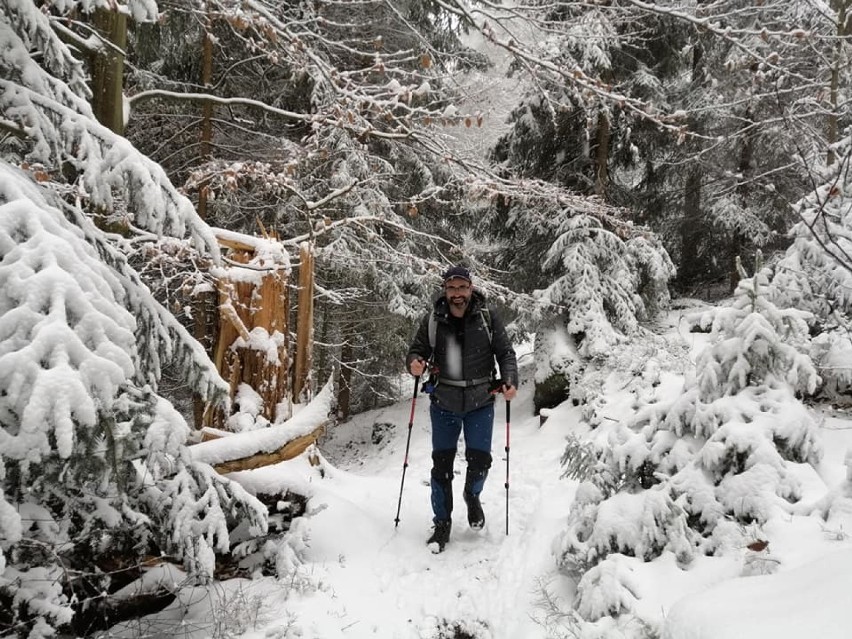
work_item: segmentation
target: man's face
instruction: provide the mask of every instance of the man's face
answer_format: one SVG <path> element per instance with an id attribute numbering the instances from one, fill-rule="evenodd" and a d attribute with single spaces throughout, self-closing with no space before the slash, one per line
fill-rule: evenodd
<path id="1" fill-rule="evenodd" d="M 453 315 L 459 316 L 463 315 L 469 303 L 472 292 L 472 287 L 470 282 L 462 278 L 453 278 L 444 283 L 445 295 Z"/>

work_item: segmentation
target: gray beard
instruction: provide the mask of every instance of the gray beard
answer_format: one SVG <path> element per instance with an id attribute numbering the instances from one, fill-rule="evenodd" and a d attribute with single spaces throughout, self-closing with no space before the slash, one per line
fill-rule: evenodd
<path id="1" fill-rule="evenodd" d="M 467 308 L 469 304 L 469 299 L 461 302 L 454 302 L 450 300 L 449 305 L 451 311 L 453 310 L 460 311 L 459 317 L 463 315 Z"/>

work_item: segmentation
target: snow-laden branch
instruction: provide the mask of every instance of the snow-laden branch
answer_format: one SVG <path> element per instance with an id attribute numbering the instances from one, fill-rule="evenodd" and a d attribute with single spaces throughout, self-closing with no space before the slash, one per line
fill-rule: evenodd
<path id="1" fill-rule="evenodd" d="M 165 364 L 182 363 L 185 367 L 186 379 L 192 389 L 210 403 L 219 403 L 226 407 L 229 400 L 229 389 L 203 347 L 173 315 L 157 301 L 149 288 L 129 263 L 126 255 L 107 240 L 105 236 L 79 208 L 66 205 L 67 214 L 83 232 L 87 239 L 97 250 L 101 258 L 110 265 L 124 288 L 125 304 L 138 317 L 137 335 L 146 341 L 146 347 L 139 350 L 140 377 L 156 389 L 161 375 L 161 367 Z"/>
<path id="2" fill-rule="evenodd" d="M 161 166 L 143 155 L 124 138 L 117 135 L 86 114 L 82 114 L 46 96 L 6 80 L 0 80 L 0 108 L 26 131 L 33 147 L 31 158 L 56 168 L 62 160 L 69 162 L 78 172 L 77 182 L 81 195 L 97 207 L 112 211 L 116 206 L 116 195 L 126 199 L 128 212 L 138 226 L 155 233 L 181 237 L 188 231 L 197 245 L 217 260 L 220 252 L 210 228 L 198 217 L 192 203 L 173 186 Z"/>
<path id="3" fill-rule="evenodd" d="M 626 0 L 631 4 L 644 12 L 665 15 L 694 26 L 701 31 L 705 31 L 726 42 L 743 53 L 752 61 L 762 64 L 781 75 L 795 78 L 809 84 L 811 79 L 802 76 L 786 66 L 779 64 L 779 54 L 773 51 L 765 55 L 747 44 L 747 39 L 755 36 L 764 41 L 768 41 L 772 38 L 785 38 L 799 44 L 812 35 L 801 28 L 797 28 L 784 31 L 770 31 L 766 29 L 741 29 L 725 24 L 725 16 L 711 15 L 705 18 L 697 16 L 677 8 L 668 7 L 639 0 Z"/>
<path id="4" fill-rule="evenodd" d="M 5 42 L 11 51 L 18 51 L 18 56 L 0 56 L 0 69 L 4 70 L 3 77 L 36 92 L 48 96 L 82 114 L 92 115 L 91 107 L 88 101 L 90 94 L 82 67 L 77 64 L 65 63 L 60 54 L 68 52 L 64 44 L 57 39 L 47 24 L 43 24 L 37 19 L 34 24 L 26 25 L 38 30 L 35 34 L 41 34 L 41 29 L 47 29 L 48 33 L 41 37 L 26 40 L 21 38 L 20 33 L 14 30 L 13 25 L 0 20 L 0 41 Z M 60 59 L 57 64 L 60 68 L 56 70 L 46 70 L 36 63 L 32 57 L 20 55 L 24 50 L 39 45 L 58 50 L 53 54 Z"/>
<path id="5" fill-rule="evenodd" d="M 702 101 L 683 109 L 670 108 L 663 101 L 638 97 L 626 88 L 616 89 L 607 72 L 613 64 L 606 51 L 622 49 L 631 37 L 617 33 L 583 33 L 583 38 L 619 38 L 602 47 L 576 44 L 590 57 L 585 64 L 571 55 L 565 40 L 572 40 L 571 31 L 578 23 L 566 17 L 575 11 L 578 20 L 596 11 L 614 21 L 620 14 L 622 21 L 632 9 L 636 16 L 659 16 L 703 34 L 727 48 L 728 72 L 750 67 L 754 77 L 771 76 L 772 89 L 764 97 L 801 94 L 826 83 L 802 72 L 796 60 L 812 59 L 828 47 L 840 46 L 844 37 L 829 32 L 834 25 L 830 18 L 811 28 L 800 27 L 795 19 L 805 20 L 800 16 L 785 18 L 793 10 L 779 3 L 743 9 L 720 3 L 697 5 L 693 10 L 682 5 L 629 0 L 627 5 L 589 6 L 581 1 L 529 6 L 504 7 L 491 2 L 468 3 L 457 0 L 438 0 L 442 8 L 481 33 L 489 42 L 510 54 L 518 67 L 525 71 L 554 112 L 560 102 L 542 82 L 571 87 L 570 94 L 585 100 L 593 97 L 608 108 L 614 107 L 646 120 L 674 134 L 682 141 L 688 137 L 713 142 L 711 137 L 689 125 L 687 118 L 709 109 L 714 111 L 735 106 L 735 101 L 721 103 L 716 99 L 709 105 Z M 746 99 L 752 104 L 761 97 L 750 92 Z M 736 15 L 748 10 L 750 15 Z M 545 36 L 544 42 L 534 40 Z"/>
<path id="6" fill-rule="evenodd" d="M 533 53 L 534 47 L 512 37 L 501 37 L 487 21 L 478 23 L 474 14 L 465 4 L 451 0 L 438 0 L 438 4 L 446 10 L 462 17 L 471 24 L 476 26 L 482 34 L 489 42 L 506 51 L 523 64 L 535 78 L 540 72 L 548 72 L 570 85 L 596 96 L 602 101 L 613 104 L 644 119 L 650 120 L 661 127 L 681 136 L 688 133 L 682 123 L 686 113 L 677 113 L 667 114 L 658 112 L 655 106 L 648 102 L 617 91 L 599 79 L 589 76 L 579 65 L 563 66 Z"/>
<path id="7" fill-rule="evenodd" d="M 44 66 L 55 76 L 62 79 L 68 86 L 71 92 L 83 100 L 91 95 L 83 64 L 61 41 L 51 27 L 49 17 L 37 8 L 36 4 L 28 0 L 4 0 L 0 5 L 0 41 L 14 51 L 16 45 L 20 43 L 22 51 L 39 51 L 43 57 Z M 24 70 L 20 67 L 26 64 L 27 76 L 32 79 L 32 71 L 39 68 L 32 60 L 22 60 L 19 56 L 13 57 L 3 54 L 0 58 L 0 68 L 7 72 L 2 75 L 9 77 Z"/>
<path id="8" fill-rule="evenodd" d="M 162 99 L 173 102 L 187 101 L 203 103 L 210 103 L 225 106 L 241 105 L 255 107 L 265 112 L 293 120 L 304 122 L 320 122 L 319 116 L 306 113 L 301 113 L 278 108 L 261 101 L 242 97 L 225 98 L 206 93 L 178 92 L 159 89 L 150 89 L 152 90 L 141 91 L 128 97 L 127 100 L 131 107 L 148 100 L 157 99 Z"/>

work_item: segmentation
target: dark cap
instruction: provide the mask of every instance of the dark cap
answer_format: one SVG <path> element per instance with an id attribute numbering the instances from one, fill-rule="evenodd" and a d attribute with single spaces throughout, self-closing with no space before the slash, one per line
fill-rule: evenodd
<path id="1" fill-rule="evenodd" d="M 443 274 L 443 281 L 446 282 L 454 278 L 459 278 L 467 280 L 468 282 L 472 282 L 471 274 L 467 268 L 458 265 L 450 268 Z"/>

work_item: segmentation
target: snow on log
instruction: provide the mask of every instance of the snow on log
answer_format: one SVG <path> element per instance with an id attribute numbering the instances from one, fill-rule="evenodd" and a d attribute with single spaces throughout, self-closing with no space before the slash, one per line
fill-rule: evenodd
<path id="1" fill-rule="evenodd" d="M 296 457 L 317 440 L 328 424 L 332 397 L 332 385 L 330 380 L 310 403 L 300 410 L 289 420 L 263 429 L 234 434 L 228 436 L 201 442 L 189 447 L 193 460 L 210 464 L 219 473 L 227 473 L 261 467 Z"/>

